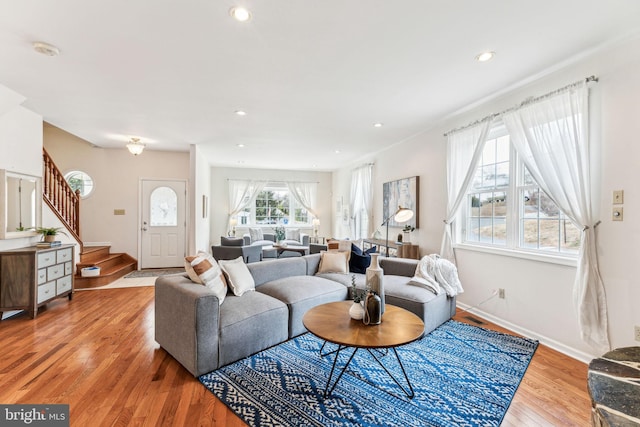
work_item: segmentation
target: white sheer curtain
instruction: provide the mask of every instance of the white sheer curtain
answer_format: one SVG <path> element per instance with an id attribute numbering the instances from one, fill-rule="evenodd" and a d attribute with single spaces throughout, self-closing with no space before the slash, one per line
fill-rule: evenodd
<path id="1" fill-rule="evenodd" d="M 314 218 L 317 218 L 317 189 L 318 185 L 317 183 L 303 182 L 287 182 L 287 185 L 292 195 Z"/>
<path id="2" fill-rule="evenodd" d="M 228 227 L 230 224 L 230 219 L 243 210 L 253 202 L 258 194 L 265 186 L 267 182 L 265 181 L 237 180 L 228 180 L 229 188 L 229 204 Z"/>
<path id="3" fill-rule="evenodd" d="M 350 199 L 351 223 L 355 225 L 355 217 L 364 210 L 366 218 L 365 230 L 360 229 L 352 230 L 352 238 L 359 239 L 369 236 L 371 227 L 373 189 L 372 184 L 372 174 L 373 164 L 367 164 L 353 170 L 352 173 Z"/>
<path id="4" fill-rule="evenodd" d="M 455 254 L 453 250 L 452 233 L 453 222 L 460 207 L 473 180 L 478 163 L 482 154 L 483 150 L 492 121 L 492 119 L 487 119 L 476 125 L 459 131 L 454 131 L 448 135 L 447 154 L 447 193 L 448 199 L 444 233 L 440 253 L 441 257 L 455 263 Z"/>
<path id="5" fill-rule="evenodd" d="M 518 154 L 540 187 L 574 223 L 583 227 L 573 294 L 583 341 L 602 351 L 608 351 L 610 347 L 608 331 L 607 306 L 604 285 L 600 275 L 596 247 L 595 219 L 592 210 L 592 204 L 590 163 L 588 105 L 588 89 L 584 82 L 502 115 L 508 130 L 513 144 Z"/>

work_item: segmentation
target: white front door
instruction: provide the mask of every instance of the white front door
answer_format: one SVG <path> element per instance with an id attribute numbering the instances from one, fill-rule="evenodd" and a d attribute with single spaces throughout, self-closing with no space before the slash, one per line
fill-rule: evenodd
<path id="1" fill-rule="evenodd" d="M 140 268 L 158 268 L 179 267 L 183 266 L 186 248 L 186 181 L 150 180 L 142 180 L 141 187 L 141 234 L 140 239 L 141 245 Z"/>

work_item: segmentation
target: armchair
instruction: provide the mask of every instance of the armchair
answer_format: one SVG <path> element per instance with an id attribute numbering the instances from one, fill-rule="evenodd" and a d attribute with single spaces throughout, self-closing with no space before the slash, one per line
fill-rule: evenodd
<path id="1" fill-rule="evenodd" d="M 257 262 L 262 260 L 262 246 L 243 245 L 244 241 L 242 238 L 233 238 L 221 237 L 221 245 L 212 245 L 212 251 L 213 257 L 217 260 L 226 260 L 235 259 L 241 256 L 246 263 Z"/>

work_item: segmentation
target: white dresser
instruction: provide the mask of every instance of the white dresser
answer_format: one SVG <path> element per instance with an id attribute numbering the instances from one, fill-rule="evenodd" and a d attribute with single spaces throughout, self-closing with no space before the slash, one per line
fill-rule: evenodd
<path id="1" fill-rule="evenodd" d="M 26 310 L 32 318 L 36 317 L 38 308 L 55 298 L 66 297 L 71 301 L 74 289 L 74 245 L 62 245 L 57 247 L 47 248 L 28 247 L 0 252 L 0 312 L 14 310 Z"/>

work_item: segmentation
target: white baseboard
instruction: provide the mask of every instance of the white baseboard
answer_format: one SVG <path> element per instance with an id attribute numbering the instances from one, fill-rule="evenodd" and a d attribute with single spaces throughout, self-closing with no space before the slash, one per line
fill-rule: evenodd
<path id="1" fill-rule="evenodd" d="M 473 314 L 523 336 L 537 340 L 541 343 L 561 353 L 587 364 L 593 359 L 600 356 L 591 355 L 566 345 L 550 338 L 514 324 L 493 315 L 467 305 L 463 303 L 457 302 L 457 307 L 463 310 L 473 309 L 467 313 Z"/>

